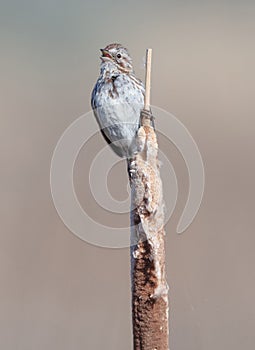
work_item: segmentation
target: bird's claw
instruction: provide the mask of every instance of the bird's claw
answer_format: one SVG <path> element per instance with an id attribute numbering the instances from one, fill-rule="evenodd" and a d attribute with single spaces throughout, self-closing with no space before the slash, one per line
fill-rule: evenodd
<path id="1" fill-rule="evenodd" d="M 151 125 L 155 130 L 155 122 L 154 122 L 155 120 L 154 115 L 153 117 L 151 109 L 149 110 L 143 109 L 141 112 L 140 117 L 140 126 L 148 125 L 148 121 L 150 123 L 150 127 Z"/>

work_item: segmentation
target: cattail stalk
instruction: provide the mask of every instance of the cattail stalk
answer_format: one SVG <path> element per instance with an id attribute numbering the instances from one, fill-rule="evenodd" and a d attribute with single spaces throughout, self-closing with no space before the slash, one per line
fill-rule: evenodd
<path id="1" fill-rule="evenodd" d="M 157 139 L 154 128 L 151 126 L 150 97 L 151 53 L 151 49 L 147 49 L 146 72 L 146 83 L 145 106 L 141 113 L 141 126 L 137 135 L 137 143 L 139 152 L 134 156 L 130 165 L 131 205 L 131 266 L 132 300 L 133 338 L 134 350 L 169 350 L 168 339 L 169 330 L 168 323 L 168 286 L 166 281 L 164 237 L 165 236 L 164 225 L 164 209 L 162 189 L 162 184 L 160 176 L 158 160 L 158 146 Z"/>

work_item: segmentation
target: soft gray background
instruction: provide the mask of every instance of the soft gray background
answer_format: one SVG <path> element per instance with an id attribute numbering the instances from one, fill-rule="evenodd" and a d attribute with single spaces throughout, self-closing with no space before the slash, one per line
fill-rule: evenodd
<path id="1" fill-rule="evenodd" d="M 100 248 L 84 243 L 68 231 L 58 216 L 52 202 L 49 184 L 49 170 L 52 153 L 58 139 L 69 124 L 90 109 L 90 93 L 98 74 L 99 66 L 99 48 L 113 41 L 124 43 L 133 55 L 137 75 L 144 78 L 143 59 L 146 46 L 154 49 L 152 103 L 176 115 L 187 127 L 197 142 L 204 160 L 206 175 L 206 185 L 203 203 L 196 219 L 183 235 L 177 237 L 175 230 L 188 193 L 187 171 L 180 155 L 174 147 L 161 140 L 161 145 L 173 163 L 178 178 L 180 190 L 177 207 L 171 220 L 167 225 L 167 265 L 170 288 L 171 320 L 171 350 L 249 350 L 254 348 L 255 338 L 254 205 L 254 61 L 255 7 L 252 1 L 120 1 L 11 0 L 1 2 L 0 8 L 1 72 L 1 130 L 1 208 L 0 267 L 0 348 L 6 350 L 130 349 L 132 344 L 130 306 L 129 249 L 116 250 Z M 112 223 L 112 217 L 97 209 L 89 193 L 87 170 L 89 157 L 105 144 L 99 136 L 90 142 L 90 148 L 82 150 L 75 171 L 75 181 L 81 203 L 97 215 L 97 221 Z M 125 165 L 121 164 L 112 170 L 109 186 L 114 196 L 125 197 L 126 182 Z M 120 221 L 128 222 L 128 216 L 123 216 Z"/>

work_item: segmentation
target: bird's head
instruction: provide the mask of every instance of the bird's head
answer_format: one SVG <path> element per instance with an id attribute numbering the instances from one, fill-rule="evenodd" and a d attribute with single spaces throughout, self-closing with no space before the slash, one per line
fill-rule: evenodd
<path id="1" fill-rule="evenodd" d="M 126 48 L 124 47 L 120 44 L 113 43 L 113 44 L 108 45 L 103 49 L 101 49 L 102 54 L 101 59 L 103 62 L 111 62 L 121 71 L 125 73 L 128 73 L 133 71 L 132 62 L 132 60 Z"/>

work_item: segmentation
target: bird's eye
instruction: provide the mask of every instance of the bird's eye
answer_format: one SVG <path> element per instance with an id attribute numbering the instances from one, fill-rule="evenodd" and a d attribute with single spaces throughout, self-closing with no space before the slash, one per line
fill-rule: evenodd
<path id="1" fill-rule="evenodd" d="M 120 53 L 119 53 L 115 56 L 119 59 L 122 57 Z"/>

